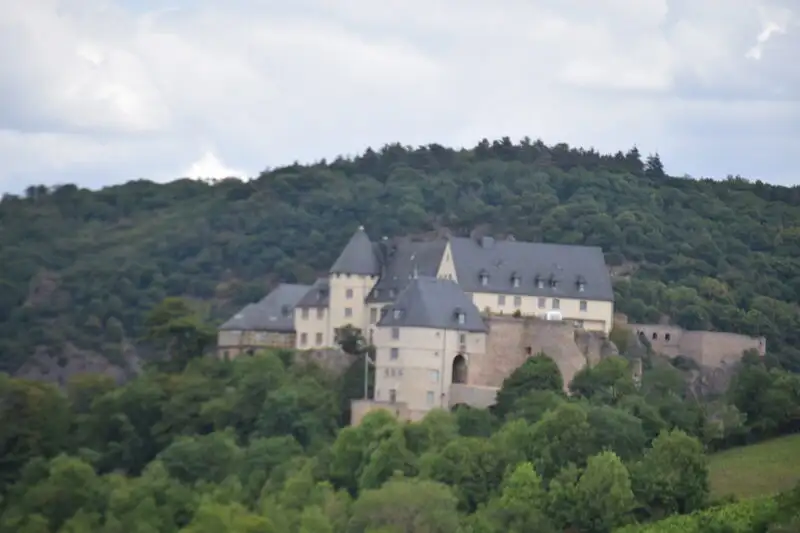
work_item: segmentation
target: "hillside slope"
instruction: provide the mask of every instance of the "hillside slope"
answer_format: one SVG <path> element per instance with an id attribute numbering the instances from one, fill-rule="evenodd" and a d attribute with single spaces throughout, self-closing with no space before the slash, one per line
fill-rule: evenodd
<path id="1" fill-rule="evenodd" d="M 800 454 L 800 434 L 794 434 L 743 447 L 734 448 L 716 453 L 710 457 L 709 471 L 712 492 L 715 496 L 722 497 L 732 495 L 738 498 L 749 498 L 763 496 L 770 496 L 789 489 L 800 483 L 800 461 L 796 461 Z"/>
<path id="2" fill-rule="evenodd" d="M 496 234 L 513 234 L 517 239 L 600 245 L 607 251 L 608 262 L 633 275 L 617 281 L 618 309 L 637 321 L 655 321 L 665 314 L 686 328 L 714 328 L 768 337 L 770 352 L 798 371 L 800 330 L 796 303 L 800 293 L 800 189 L 769 186 L 736 178 L 721 182 L 668 178 L 655 157 L 644 163 L 636 150 L 612 155 L 524 141 L 519 145 L 505 139 L 491 143 L 485 140 L 471 150 L 454 151 L 437 145 L 413 149 L 396 145 L 352 159 L 266 171 L 249 183 L 229 179 L 215 185 L 183 180 L 164 185 L 138 181 L 93 192 L 68 185 L 52 189 L 30 188 L 25 198 L 7 197 L 0 203 L 0 370 L 14 371 L 34 354 L 59 358 L 80 348 L 117 361 L 139 341 L 143 313 L 167 295 L 185 295 L 208 303 L 209 316 L 217 319 L 263 294 L 278 280 L 308 282 L 329 266 L 356 226 L 363 223 L 373 237 L 424 233 L 445 228 L 462 235 L 481 225 Z"/>

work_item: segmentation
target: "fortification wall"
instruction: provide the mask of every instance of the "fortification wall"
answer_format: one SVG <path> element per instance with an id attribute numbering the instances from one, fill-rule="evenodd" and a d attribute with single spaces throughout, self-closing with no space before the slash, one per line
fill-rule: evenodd
<path id="1" fill-rule="evenodd" d="M 677 326 L 656 324 L 639 324 L 631 323 L 626 326 L 633 332 L 646 338 L 655 352 L 671 357 L 684 356 L 692 359 L 700 365 L 714 368 L 718 368 L 732 364 L 741 359 L 742 352 L 753 349 L 757 350 L 760 355 L 764 356 L 766 349 L 766 339 L 762 337 L 752 337 L 733 333 L 701 331 L 687 331 Z"/>
<path id="2" fill-rule="evenodd" d="M 468 363 L 467 385 L 487 387 L 500 387 L 505 379 L 529 358 L 543 352 L 553 359 L 560 369 L 566 387 L 576 373 L 588 363 L 592 365 L 608 354 L 615 353 L 613 346 L 601 333 L 576 330 L 572 323 L 560 321 L 548 321 L 532 317 L 494 316 L 488 319 L 489 330 L 486 354 L 471 354 Z"/>

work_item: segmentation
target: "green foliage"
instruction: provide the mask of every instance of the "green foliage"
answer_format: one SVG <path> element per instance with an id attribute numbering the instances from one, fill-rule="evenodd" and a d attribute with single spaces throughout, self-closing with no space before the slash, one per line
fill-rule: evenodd
<path id="1" fill-rule="evenodd" d="M 0 370 L 15 371 L 40 345 L 59 351 L 66 342 L 111 357 L 119 345 L 145 336 L 144 313 L 169 296 L 208 301 L 207 313 L 218 321 L 261 296 L 278 281 L 310 282 L 331 264 L 357 224 L 364 224 L 373 235 L 414 235 L 444 226 L 462 235 L 478 225 L 490 224 L 493 232 L 523 239 L 603 246 L 609 263 L 627 273 L 615 283 L 617 309 L 638 322 L 654 322 L 664 314 L 683 327 L 706 327 L 767 337 L 770 351 L 788 368 L 800 369 L 800 317 L 792 304 L 800 299 L 798 190 L 734 177 L 722 181 L 682 179 L 665 176 L 661 162 L 643 160 L 637 150 L 606 155 L 561 144 L 550 146 L 526 139 L 516 144 L 505 138 L 456 151 L 435 144 L 414 148 L 392 144 L 351 158 L 305 166 L 295 165 L 267 171 L 248 183 L 230 179 L 212 185 L 185 179 L 162 185 L 141 180 L 92 192 L 72 185 L 32 188 L 38 192 L 20 197 L 7 195 L 0 204 Z"/>
<path id="2" fill-rule="evenodd" d="M 777 503 L 772 499 L 753 499 L 730 504 L 686 515 L 676 516 L 650 524 L 634 526 L 630 526 L 616 530 L 616 533 L 719 533 L 725 532 L 736 533 L 758 533 L 764 530 L 764 525 L 771 522 L 777 509 Z"/>
<path id="3" fill-rule="evenodd" d="M 513 409 L 516 401 L 531 390 L 563 391 L 564 385 L 560 371 L 554 360 L 542 353 L 528 359 L 520 366 L 513 371 L 509 377 L 505 379 L 503 385 L 498 393 L 495 413 L 503 417 Z"/>
<path id="4" fill-rule="evenodd" d="M 709 508 L 708 451 L 796 430 L 800 400 L 799 366 L 800 321 L 793 303 L 800 298 L 798 191 L 735 179 L 720 183 L 668 178 L 657 155 L 643 163 L 637 150 L 611 156 L 526 141 L 516 145 L 505 139 L 457 152 L 434 145 L 413 150 L 394 145 L 353 159 L 276 169 L 247 184 L 229 179 L 213 186 L 184 180 L 163 186 L 141 181 L 92 193 L 66 186 L 0 202 L 0 368 L 15 371 L 38 346 L 60 355 L 65 342 L 115 358 L 132 347 L 157 362 L 123 386 L 97 376 L 72 376 L 62 389 L 0 374 L 0 533 L 190 533 L 212 531 L 255 533 L 482 533 L 574 531 L 604 533 L 631 521 L 647 522 L 622 531 L 781 533 L 797 530 L 800 489 L 772 498 Z M 264 294 L 277 280 L 309 282 L 328 267 L 358 222 L 377 235 L 417 234 L 444 227 L 463 234 L 480 225 L 523 239 L 602 245 L 609 264 L 624 273 L 615 281 L 616 307 L 638 323 L 668 319 L 686 328 L 713 328 L 768 337 L 768 358 L 747 353 L 726 394 L 711 401 L 694 396 L 678 363 L 647 357 L 640 387 L 634 387 L 627 359 L 613 356 L 576 375 L 567 397 L 557 365 L 543 354 L 531 358 L 504 382 L 494 410 L 459 407 L 452 412 L 432 411 L 421 422 L 403 423 L 384 410 L 368 414 L 359 426 L 343 428 L 350 399 L 363 395 L 363 358 L 339 379 L 297 359 L 290 349 L 226 361 L 203 356 L 215 336 L 210 324 Z M 347 330 L 340 341 L 357 358 L 373 356 L 361 333 Z M 610 334 L 624 356 L 637 357 L 646 351 L 619 327 Z M 755 471 L 755 459 L 734 468 Z"/>
<path id="5" fill-rule="evenodd" d="M 712 454 L 709 459 L 709 480 L 712 494 L 719 497 L 729 495 L 744 498 L 773 494 L 790 489 L 800 482 L 800 463 L 796 459 L 800 454 L 800 434 L 794 434 L 743 447 L 739 447 Z"/>

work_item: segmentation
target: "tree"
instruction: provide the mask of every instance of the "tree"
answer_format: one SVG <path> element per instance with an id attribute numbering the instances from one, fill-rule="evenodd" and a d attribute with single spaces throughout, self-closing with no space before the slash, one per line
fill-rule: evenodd
<path id="1" fill-rule="evenodd" d="M 555 532 L 554 526 L 545 513 L 547 502 L 541 479 L 536 472 L 532 464 L 528 462 L 519 464 L 505 480 L 501 494 L 496 504 L 497 521 L 501 527 L 497 530 L 512 533 L 525 533 L 533 531 L 544 533 Z"/>
<path id="2" fill-rule="evenodd" d="M 185 300 L 178 298 L 166 298 L 151 311 L 145 319 L 146 333 L 146 338 L 165 350 L 172 364 L 172 368 L 179 369 L 184 368 L 190 359 L 203 355 L 207 349 L 216 342 L 216 333 L 211 327 L 204 323 Z"/>
<path id="3" fill-rule="evenodd" d="M 648 156 L 646 161 L 645 166 L 644 172 L 647 177 L 656 178 L 662 178 L 666 177 L 666 176 L 662 162 L 658 153 Z"/>
<path id="4" fill-rule="evenodd" d="M 579 396 L 596 400 L 604 403 L 613 404 L 626 395 L 633 394 L 636 390 L 629 362 L 625 358 L 618 356 L 611 356 L 603 359 L 593 367 L 585 367 L 577 372 L 569 386 L 571 392 Z"/>
<path id="5" fill-rule="evenodd" d="M 603 452 L 590 458 L 586 468 L 579 480 L 576 487 L 577 509 L 576 523 L 580 525 L 583 530 L 601 533 L 606 533 L 623 524 L 627 521 L 630 511 L 634 508 L 635 500 L 631 485 L 630 475 L 623 463 L 613 452 Z"/>
<path id="6" fill-rule="evenodd" d="M 633 469 L 634 487 L 638 498 L 645 506 L 646 513 L 654 518 L 676 513 L 685 514 L 700 508 L 706 503 L 709 491 L 707 462 L 701 442 L 679 430 L 668 432 L 664 431 L 654 440 L 650 449 L 645 452 L 643 459 L 636 464 Z"/>
<path id="7" fill-rule="evenodd" d="M 517 400 L 531 390 L 563 391 L 563 379 L 556 363 L 549 357 L 542 353 L 528 359 L 513 371 L 509 377 L 505 379 L 500 390 L 498 391 L 495 412 L 500 416 L 504 416 L 512 410 L 514 405 Z"/>
<path id="8" fill-rule="evenodd" d="M 390 481 L 380 488 L 366 491 L 355 501 L 348 531 L 353 533 L 417 531 L 427 533 L 452 533 L 458 529 L 459 519 L 456 507 L 457 500 L 446 486 L 432 481 L 399 478 Z"/>

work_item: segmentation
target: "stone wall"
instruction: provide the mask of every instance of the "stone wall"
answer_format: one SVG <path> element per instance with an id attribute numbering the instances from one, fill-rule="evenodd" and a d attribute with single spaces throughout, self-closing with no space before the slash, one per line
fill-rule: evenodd
<path id="1" fill-rule="evenodd" d="M 615 349 L 602 333 L 576 329 L 571 323 L 560 321 L 549 321 L 531 317 L 493 316 L 488 318 L 489 330 L 486 354 L 469 354 L 467 384 L 475 386 L 492 387 L 500 387 L 505 379 L 528 358 L 543 352 L 553 359 L 561 371 L 566 387 L 577 372 L 587 364 L 594 364 L 603 357 L 616 353 Z"/>
<path id="2" fill-rule="evenodd" d="M 754 349 L 763 357 L 766 352 L 766 339 L 762 337 L 751 337 L 733 333 L 701 331 L 687 331 L 677 326 L 654 324 L 637 324 L 631 323 L 626 326 L 635 334 L 643 336 L 651 345 L 654 351 L 669 357 L 685 356 L 702 366 L 713 368 L 728 366 L 740 360 L 744 351 Z"/>

